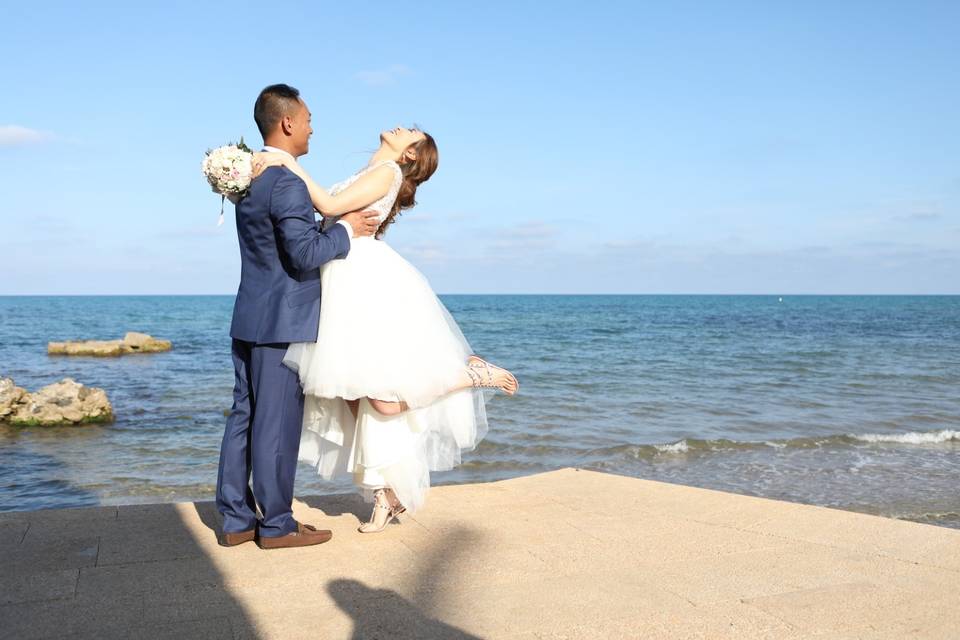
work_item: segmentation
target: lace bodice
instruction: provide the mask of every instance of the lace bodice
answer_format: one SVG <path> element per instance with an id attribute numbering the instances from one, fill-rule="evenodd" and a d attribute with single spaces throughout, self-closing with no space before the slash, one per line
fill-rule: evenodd
<path id="1" fill-rule="evenodd" d="M 340 182 L 334 184 L 328 190 L 329 195 L 335 195 L 347 188 L 363 175 L 383 165 L 389 165 L 393 169 L 394 177 L 386 194 L 382 197 L 363 209 L 377 211 L 381 223 L 386 219 L 397 197 L 402 181 L 402 172 L 399 164 L 392 160 L 385 160 L 366 167 Z M 325 217 L 323 227 L 327 229 L 338 220 L 341 216 Z"/>

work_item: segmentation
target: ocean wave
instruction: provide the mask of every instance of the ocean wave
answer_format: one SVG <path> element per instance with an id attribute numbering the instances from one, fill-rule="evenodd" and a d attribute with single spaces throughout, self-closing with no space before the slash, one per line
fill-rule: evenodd
<path id="1" fill-rule="evenodd" d="M 850 434 L 850 437 L 864 442 L 875 443 L 925 444 L 933 444 L 951 441 L 960 441 L 960 431 L 952 430 L 938 430 L 940 431 L 920 432 L 912 432 L 888 434 Z"/>
<path id="2" fill-rule="evenodd" d="M 960 513 L 952 512 L 932 512 L 912 514 L 894 514 L 891 516 L 898 519 L 921 523 L 954 528 L 960 528 Z"/>
<path id="3" fill-rule="evenodd" d="M 780 451 L 785 450 L 810 449 L 829 447 L 861 447 L 869 445 L 886 443 L 911 445 L 916 444 L 941 444 L 951 442 L 960 442 L 960 431 L 952 430 L 940 430 L 927 432 L 907 432 L 884 434 L 835 434 L 831 435 L 756 441 L 743 441 L 727 439 L 709 439 L 687 438 L 668 443 L 636 444 L 627 444 L 591 450 L 583 454 L 587 458 L 607 458 L 620 455 L 640 459 L 648 459 L 662 456 L 681 455 L 692 455 L 715 452 L 729 452 L 772 449 Z"/>
<path id="4" fill-rule="evenodd" d="M 657 450 L 663 453 L 685 453 L 689 451 L 689 445 L 686 439 L 670 444 L 653 445 Z"/>

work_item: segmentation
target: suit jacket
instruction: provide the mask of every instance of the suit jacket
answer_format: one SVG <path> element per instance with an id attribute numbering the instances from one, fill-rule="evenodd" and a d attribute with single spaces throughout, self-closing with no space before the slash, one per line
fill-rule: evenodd
<path id="1" fill-rule="evenodd" d="M 346 256 L 350 247 L 349 235 L 343 225 L 335 225 L 323 232 L 315 222 L 313 208 L 305 182 L 284 167 L 269 167 L 251 184 L 248 194 L 236 206 L 236 221 L 241 259 L 241 279 L 234 307 L 230 334 L 233 338 L 260 344 L 317 341 L 321 292 L 319 267 L 328 261 Z"/>

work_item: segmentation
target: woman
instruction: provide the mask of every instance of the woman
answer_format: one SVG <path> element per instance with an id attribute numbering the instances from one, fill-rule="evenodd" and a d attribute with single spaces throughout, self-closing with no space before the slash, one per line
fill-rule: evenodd
<path id="1" fill-rule="evenodd" d="M 314 465 L 325 479 L 351 473 L 365 500 L 375 503 L 370 520 L 359 527 L 361 533 L 381 531 L 397 514 L 422 507 L 429 484 L 429 471 L 451 469 L 461 462 L 461 452 L 472 450 L 487 432 L 484 389 L 499 389 L 511 396 L 520 388 L 513 374 L 474 355 L 465 337 L 420 272 L 380 239 L 401 210 L 414 206 L 417 187 L 432 176 L 439 162 L 434 138 L 419 130 L 399 127 L 381 134 L 379 147 L 365 168 L 326 192 L 289 155 L 280 153 L 255 153 L 255 173 L 269 166 L 284 165 L 305 181 L 315 208 L 325 217 L 325 227 L 335 223 L 338 216 L 357 209 L 378 210 L 382 222 L 374 238 L 354 238 L 347 258 L 326 263 L 321 270 L 322 297 L 317 342 L 291 344 L 283 362 L 298 373 L 306 397 L 300 457 Z"/>

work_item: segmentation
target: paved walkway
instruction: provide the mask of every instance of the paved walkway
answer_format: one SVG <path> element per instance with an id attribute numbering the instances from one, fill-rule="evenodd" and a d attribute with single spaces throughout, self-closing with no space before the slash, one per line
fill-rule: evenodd
<path id="1" fill-rule="evenodd" d="M 215 542 L 216 514 L 210 502 L 0 514 L 0 637 L 5 638 L 363 638 L 516 638 L 520 639 L 641 638 L 772 638 L 960 638 L 960 531 L 872 516 L 575 469 L 563 470 L 491 483 L 434 487 L 423 510 L 378 534 L 359 534 L 355 526 L 370 513 L 357 496 L 323 496 L 296 503 L 296 517 L 335 531 L 333 541 L 308 549 L 262 551 L 252 544 L 222 549 Z"/>

